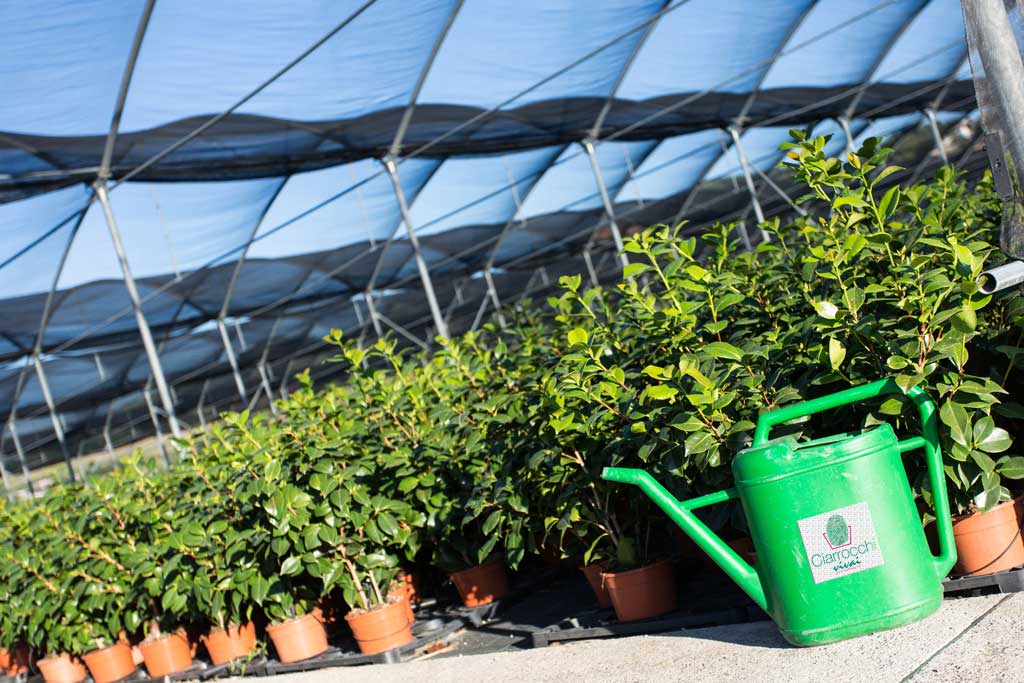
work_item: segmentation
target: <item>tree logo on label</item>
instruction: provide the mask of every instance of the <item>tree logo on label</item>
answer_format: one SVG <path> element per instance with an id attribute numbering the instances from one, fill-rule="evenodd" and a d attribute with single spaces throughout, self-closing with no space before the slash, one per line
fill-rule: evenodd
<path id="1" fill-rule="evenodd" d="M 852 527 L 847 522 L 843 516 L 839 514 L 834 514 L 828 518 L 824 535 L 826 541 L 832 550 L 849 545 L 852 541 Z"/>

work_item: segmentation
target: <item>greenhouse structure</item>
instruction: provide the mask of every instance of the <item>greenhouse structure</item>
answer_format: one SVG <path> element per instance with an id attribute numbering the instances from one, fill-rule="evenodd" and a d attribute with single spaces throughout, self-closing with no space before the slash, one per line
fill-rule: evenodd
<path id="1" fill-rule="evenodd" d="M 1024 159 L 1024 0 L 197 0 L 43 0 L 0 4 L 0 683 L 164 683 L 292 674 L 293 683 L 346 681 L 785 680 L 1024 680 L 1017 633 L 1024 607 Z"/>
<path id="2" fill-rule="evenodd" d="M 884 136 L 914 179 L 947 161 L 975 171 L 984 167 L 959 0 L 619 0 L 597 3 L 368 0 L 315 5 L 256 2 L 240 13 L 231 3 L 51 2 L 7 6 L 0 37 L 5 95 L 0 103 L 0 229 L 5 244 L 0 269 L 2 468 L 12 490 L 33 468 L 65 461 L 67 478 L 82 476 L 76 458 L 156 434 L 178 435 L 225 410 L 260 405 L 286 391 L 299 369 L 329 374 L 322 337 L 334 326 L 368 343 L 388 331 L 411 345 L 428 346 L 435 336 L 478 327 L 496 307 L 551 291 L 562 274 L 583 272 L 595 283 L 620 275 L 622 236 L 653 223 L 686 221 L 694 233 L 716 220 L 739 220 L 747 245 L 762 239 L 756 227 L 764 217 L 795 210 L 790 175 L 776 169 L 791 127 L 831 136 L 829 151 L 839 155 L 871 136 Z"/>

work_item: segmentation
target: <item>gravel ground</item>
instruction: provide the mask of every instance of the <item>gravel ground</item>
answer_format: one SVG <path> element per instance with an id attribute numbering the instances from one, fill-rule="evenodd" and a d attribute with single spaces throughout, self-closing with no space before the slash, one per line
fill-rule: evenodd
<path id="1" fill-rule="evenodd" d="M 920 622 L 902 628 L 818 648 L 799 649 L 787 646 L 769 622 L 691 630 L 667 634 L 582 642 L 534 650 L 437 658 L 396 665 L 330 669 L 275 677 L 274 683 L 408 683 L 412 681 L 435 681 L 447 683 L 556 682 L 700 681 L 759 683 L 820 683 L 922 681 L 1024 681 L 1024 658 L 1020 654 L 1020 632 L 1024 616 L 1024 594 L 947 600 L 939 612 Z"/>

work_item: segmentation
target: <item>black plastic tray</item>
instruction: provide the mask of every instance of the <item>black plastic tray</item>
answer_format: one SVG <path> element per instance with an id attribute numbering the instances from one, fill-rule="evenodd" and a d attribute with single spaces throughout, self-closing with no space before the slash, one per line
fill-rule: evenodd
<path id="1" fill-rule="evenodd" d="M 1004 594 L 1024 591 L 1024 567 L 1019 567 L 987 575 L 962 577 L 949 579 L 942 583 L 946 597 L 970 597 L 980 595 L 997 593 Z"/>

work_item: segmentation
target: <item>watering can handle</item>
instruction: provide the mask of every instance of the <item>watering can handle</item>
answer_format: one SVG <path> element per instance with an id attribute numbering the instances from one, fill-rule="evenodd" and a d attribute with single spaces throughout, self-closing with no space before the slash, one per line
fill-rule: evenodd
<path id="1" fill-rule="evenodd" d="M 904 394 L 917 406 L 922 427 L 922 435 L 899 441 L 898 448 L 901 453 L 919 448 L 924 448 L 933 498 L 940 551 L 933 559 L 939 579 L 944 579 L 956 561 L 956 556 L 949 505 L 939 441 L 935 406 L 924 391 L 916 385 L 905 392 L 893 379 L 885 379 L 762 414 L 758 420 L 753 440 L 753 446 L 760 446 L 766 443 L 772 427 L 809 415 L 891 394 Z"/>

